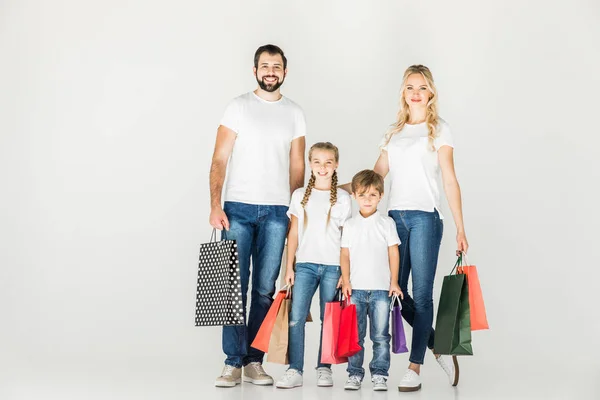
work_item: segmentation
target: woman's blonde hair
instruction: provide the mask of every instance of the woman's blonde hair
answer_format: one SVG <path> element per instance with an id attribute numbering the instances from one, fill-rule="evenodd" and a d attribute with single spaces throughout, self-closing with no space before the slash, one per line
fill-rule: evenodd
<path id="1" fill-rule="evenodd" d="M 320 142 L 313 144 L 309 150 L 308 157 L 309 162 L 312 161 L 312 155 L 314 150 L 324 150 L 333 152 L 335 161 L 337 164 L 339 161 L 339 151 L 336 146 L 329 142 Z M 304 228 L 306 228 L 308 218 L 306 211 L 306 205 L 308 201 L 315 184 L 316 176 L 311 172 L 311 176 L 305 190 L 303 198 L 301 202 L 304 212 Z M 327 224 L 329 224 L 331 213 L 331 209 L 337 201 L 337 186 L 338 182 L 337 171 L 334 171 L 332 177 L 330 193 L 330 206 L 327 218 Z"/>
<path id="2" fill-rule="evenodd" d="M 404 73 L 402 85 L 402 92 L 400 98 L 400 108 L 397 114 L 396 122 L 391 126 L 390 130 L 386 133 L 384 147 L 388 144 L 394 134 L 400 133 L 410 119 L 410 109 L 405 99 L 404 92 L 407 80 L 412 74 L 421 74 L 425 80 L 427 87 L 431 93 L 431 97 L 427 103 L 426 118 L 426 122 L 429 133 L 428 137 L 431 148 L 435 151 L 434 142 L 436 135 L 436 131 L 439 120 L 437 101 L 437 91 L 432 74 L 428 67 L 421 65 L 411 65 Z"/>

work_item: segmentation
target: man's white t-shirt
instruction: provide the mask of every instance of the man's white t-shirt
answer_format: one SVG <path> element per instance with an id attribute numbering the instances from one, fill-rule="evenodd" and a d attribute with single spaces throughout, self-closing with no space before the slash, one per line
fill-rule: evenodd
<path id="1" fill-rule="evenodd" d="M 388 251 L 388 247 L 401 244 L 397 231 L 394 219 L 376 212 L 365 219 L 360 213 L 347 221 L 343 231 L 341 247 L 349 249 L 350 261 L 350 281 L 352 289 L 363 290 L 389 290 L 391 277 Z"/>
<path id="2" fill-rule="evenodd" d="M 301 202 L 304 196 L 305 188 L 299 188 L 292 195 L 288 212 L 288 216 L 294 215 L 298 220 L 298 247 L 296 253 L 296 263 L 300 262 L 340 266 L 341 238 L 341 228 L 352 215 L 351 200 L 350 195 L 342 189 L 337 189 L 337 201 L 332 208 L 330 202 L 330 190 L 318 190 L 313 188 L 305 209 L 302 208 Z M 307 216 L 306 230 L 304 226 L 304 209 Z M 331 206 L 330 224 L 327 224 L 327 218 Z"/>
<path id="3" fill-rule="evenodd" d="M 429 132 L 426 123 L 414 125 L 405 125 L 402 131 L 392 136 L 389 143 L 385 146 L 385 135 L 379 146 L 388 152 L 389 174 L 391 182 L 388 204 L 388 210 L 419 210 L 432 212 L 436 209 L 443 219 L 440 210 L 440 187 L 441 175 L 437 151 L 444 145 L 454 147 L 452 136 L 449 125 L 440 118 L 434 141 L 435 152 L 430 146 L 428 136 Z"/>
<path id="4" fill-rule="evenodd" d="M 289 167 L 291 142 L 295 139 L 306 135 L 306 125 L 303 111 L 298 105 L 286 97 L 274 102 L 265 101 L 252 91 L 233 99 L 228 106 L 221 121 L 222 125 L 234 131 L 237 135 L 229 163 L 225 197 L 225 201 L 229 201 L 265 205 L 288 205 L 290 200 Z"/>

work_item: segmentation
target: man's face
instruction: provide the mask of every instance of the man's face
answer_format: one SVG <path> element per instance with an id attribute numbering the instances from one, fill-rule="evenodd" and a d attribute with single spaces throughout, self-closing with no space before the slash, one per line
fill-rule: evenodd
<path id="1" fill-rule="evenodd" d="M 284 68 L 283 64 L 283 60 L 280 54 L 271 55 L 267 52 L 263 52 L 259 57 L 258 68 L 254 68 L 254 74 L 258 83 L 260 88 L 268 92 L 275 92 L 283 83 L 287 72 Z"/>

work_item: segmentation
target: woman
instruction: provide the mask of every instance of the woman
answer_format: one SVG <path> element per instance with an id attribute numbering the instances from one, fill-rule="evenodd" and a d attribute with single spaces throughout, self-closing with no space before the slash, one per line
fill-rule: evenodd
<path id="1" fill-rule="evenodd" d="M 455 174 L 453 158 L 453 141 L 448 124 L 437 115 L 437 93 L 430 69 L 421 65 L 412 65 L 404 73 L 400 106 L 396 121 L 380 142 L 381 153 L 374 167 L 375 171 L 384 177 L 390 175 L 391 183 L 387 214 L 394 219 L 401 242 L 399 285 L 404 294 L 402 315 L 413 328 L 413 333 L 409 367 L 399 385 L 399 391 L 415 391 L 421 388 L 420 368 L 423 363 L 427 347 L 433 351 L 434 338 L 433 321 L 433 286 L 443 228 L 443 217 L 440 211 L 440 179 L 443 185 L 457 229 L 457 252 L 467 252 L 468 246 L 463 220 L 460 188 Z M 436 360 L 449 377 L 450 383 L 455 387 L 458 383 L 458 364 L 454 355 L 451 364 L 437 354 Z M 407 291 L 408 279 L 412 272 L 412 292 Z"/>

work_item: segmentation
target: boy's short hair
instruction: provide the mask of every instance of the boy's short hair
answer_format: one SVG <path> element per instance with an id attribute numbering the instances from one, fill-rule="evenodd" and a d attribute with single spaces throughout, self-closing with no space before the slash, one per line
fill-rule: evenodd
<path id="1" fill-rule="evenodd" d="M 357 173 L 353 178 L 351 184 L 352 193 L 356 194 L 360 194 L 365 192 L 371 187 L 375 188 L 382 196 L 384 192 L 384 182 L 383 177 L 374 171 L 369 169 L 365 169 Z"/>

